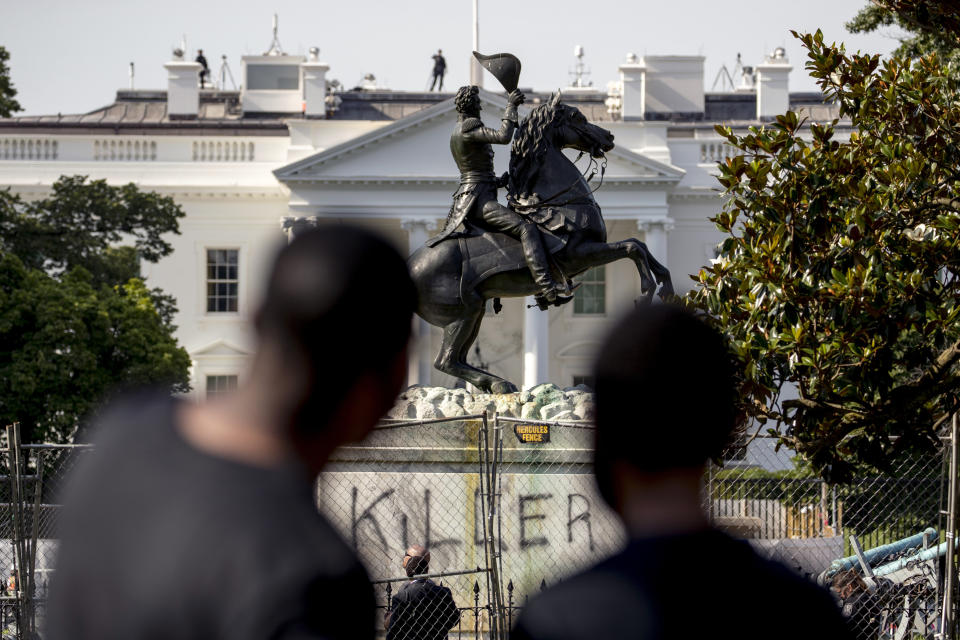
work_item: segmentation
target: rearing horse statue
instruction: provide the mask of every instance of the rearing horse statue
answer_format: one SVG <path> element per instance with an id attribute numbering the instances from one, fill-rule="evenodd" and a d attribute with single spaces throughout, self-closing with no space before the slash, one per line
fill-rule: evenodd
<path id="1" fill-rule="evenodd" d="M 538 223 L 551 257 L 553 276 L 562 283 L 591 268 L 623 259 L 633 260 L 640 276 L 642 302 L 650 302 L 658 287 L 662 299 L 674 294 L 668 269 L 654 259 L 643 242 L 634 238 L 608 243 L 603 219 L 586 176 L 562 151 L 571 148 L 598 160 L 614 147 L 611 132 L 587 121 L 579 110 L 561 102 L 559 93 L 535 108 L 520 126 L 512 143 L 507 199 L 512 209 Z M 419 295 L 418 315 L 431 324 L 443 328 L 443 343 L 434 363 L 437 370 L 465 380 L 484 392 L 507 393 L 518 391 L 513 383 L 467 363 L 467 355 L 478 334 L 488 299 L 536 295 L 540 291 L 524 259 L 520 242 L 505 235 L 477 228 L 467 223 L 465 231 L 431 246 L 422 246 L 407 261 Z M 547 302 L 539 299 L 540 308 L 548 308 Z"/>

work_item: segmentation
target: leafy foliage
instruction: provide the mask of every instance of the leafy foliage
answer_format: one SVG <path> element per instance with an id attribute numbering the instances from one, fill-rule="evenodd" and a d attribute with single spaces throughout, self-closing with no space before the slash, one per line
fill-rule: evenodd
<path id="1" fill-rule="evenodd" d="M 119 285 L 139 275 L 139 259 L 155 262 L 172 251 L 171 245 L 163 238 L 164 234 L 178 233 L 180 219 L 184 214 L 173 199 L 153 192 L 143 192 L 133 183 L 117 187 L 108 185 L 105 180 L 90 180 L 85 176 L 63 176 L 53 184 L 51 197 L 28 203 L 8 191 L 0 192 L 0 250 L 17 254 L 27 267 L 56 272 L 65 272 L 77 266 L 83 267 L 99 280 Z M 131 242 L 133 246 L 118 246 L 122 242 Z"/>
<path id="2" fill-rule="evenodd" d="M 798 451 L 828 480 L 845 481 L 860 467 L 890 470 L 890 462 L 906 454 L 932 450 L 938 429 L 953 409 L 960 376 L 960 151 L 960 94 L 935 55 L 915 61 L 898 57 L 882 63 L 879 56 L 847 54 L 842 45 L 826 44 L 820 32 L 799 36 L 808 52 L 807 69 L 853 128 L 848 140 L 838 139 L 837 122 L 805 124 L 790 111 L 769 127 L 753 127 L 743 136 L 721 126 L 716 130 L 742 154 L 721 162 L 719 180 L 725 191 L 725 206 L 714 221 L 727 235 L 717 260 L 699 273 L 690 301 L 708 312 L 729 336 L 743 368 L 741 391 L 743 419 L 772 424 L 782 443 Z"/>
<path id="3" fill-rule="evenodd" d="M 872 0 L 870 4 L 862 9 L 846 26 L 852 33 L 871 32 L 885 26 L 897 25 L 911 34 L 902 40 L 895 54 L 904 57 L 918 58 L 930 53 L 937 53 L 955 76 L 960 70 L 960 13 L 955 0 Z"/>
<path id="4" fill-rule="evenodd" d="M 163 385 L 177 392 L 188 391 L 189 355 L 174 341 L 172 319 L 176 310 L 172 298 L 155 289 L 150 291 L 139 277 L 139 258 L 154 262 L 173 251 L 163 234 L 178 233 L 178 221 L 184 214 L 172 199 L 141 191 L 133 184 L 115 188 L 102 181 L 88 181 L 83 175 L 58 179 L 49 198 L 27 203 L 9 191 L 0 191 L 0 424 L 20 421 L 24 440 L 52 439 L 61 441 L 72 436 L 81 422 L 108 394 L 121 387 L 150 384 Z M 134 246 L 120 246 L 125 240 Z"/>
<path id="5" fill-rule="evenodd" d="M 10 56 L 9 52 L 2 46 L 0 46 L 0 117 L 9 117 L 16 112 L 22 110 L 21 106 L 15 98 L 17 91 L 14 87 L 10 79 L 9 68 L 6 63 Z"/>

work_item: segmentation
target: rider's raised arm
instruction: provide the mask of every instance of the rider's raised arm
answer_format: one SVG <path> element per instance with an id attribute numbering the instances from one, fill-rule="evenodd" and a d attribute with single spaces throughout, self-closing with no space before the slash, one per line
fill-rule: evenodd
<path id="1" fill-rule="evenodd" d="M 518 122 L 517 107 L 513 104 L 509 104 L 504 112 L 502 119 L 501 127 L 497 130 L 480 125 L 464 133 L 464 137 L 468 140 L 495 144 L 507 144 L 511 142 L 513 134 Z"/>

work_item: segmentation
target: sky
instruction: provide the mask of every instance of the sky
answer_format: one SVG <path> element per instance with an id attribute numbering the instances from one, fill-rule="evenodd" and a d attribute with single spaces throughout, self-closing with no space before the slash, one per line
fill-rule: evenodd
<path id="1" fill-rule="evenodd" d="M 321 48 L 320 59 L 332 66 L 328 76 L 351 88 L 372 72 L 380 85 L 395 90 L 424 90 L 428 84 L 434 51 L 442 49 L 449 65 L 445 85 L 450 89 L 469 82 L 468 58 L 472 49 L 472 0 L 298 0 L 275 0 L 255 3 L 197 0 L 35 0 L 3 3 L 0 42 L 10 53 L 11 75 L 24 115 L 84 113 L 113 102 L 116 90 L 129 88 L 129 62 L 135 62 L 135 88 L 160 89 L 167 87 L 163 63 L 171 59 L 171 51 L 185 37 L 191 60 L 202 47 L 215 76 L 225 55 L 236 82 L 241 82 L 241 56 L 266 52 L 272 40 L 272 15 L 279 14 L 279 40 L 287 54 L 305 54 L 312 45 Z M 709 92 L 722 65 L 733 71 L 738 51 L 746 64 L 756 65 L 777 46 L 784 47 L 794 68 L 790 78 L 790 91 L 816 91 L 816 84 L 805 74 L 803 49 L 789 31 L 823 30 L 826 40 L 846 42 L 848 50 L 887 54 L 898 45 L 896 29 L 865 35 L 849 34 L 843 26 L 868 0 L 667 0 L 479 0 L 481 53 L 512 52 L 522 60 L 521 86 L 547 91 L 569 85 L 575 46 L 582 45 L 594 85 L 603 88 L 618 77 L 618 67 L 630 52 L 640 55 L 705 55 L 705 88 Z M 496 82 L 487 75 L 487 88 Z"/>

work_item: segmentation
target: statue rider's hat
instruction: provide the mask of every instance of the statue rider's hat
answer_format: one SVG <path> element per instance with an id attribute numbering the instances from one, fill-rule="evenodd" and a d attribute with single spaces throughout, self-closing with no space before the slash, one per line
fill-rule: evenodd
<path id="1" fill-rule="evenodd" d="M 508 53 L 498 53 L 490 55 L 484 55 L 474 51 L 473 54 L 480 64 L 492 74 L 501 84 L 508 93 L 514 91 L 518 86 L 521 67 L 520 60 L 512 54 Z"/>

